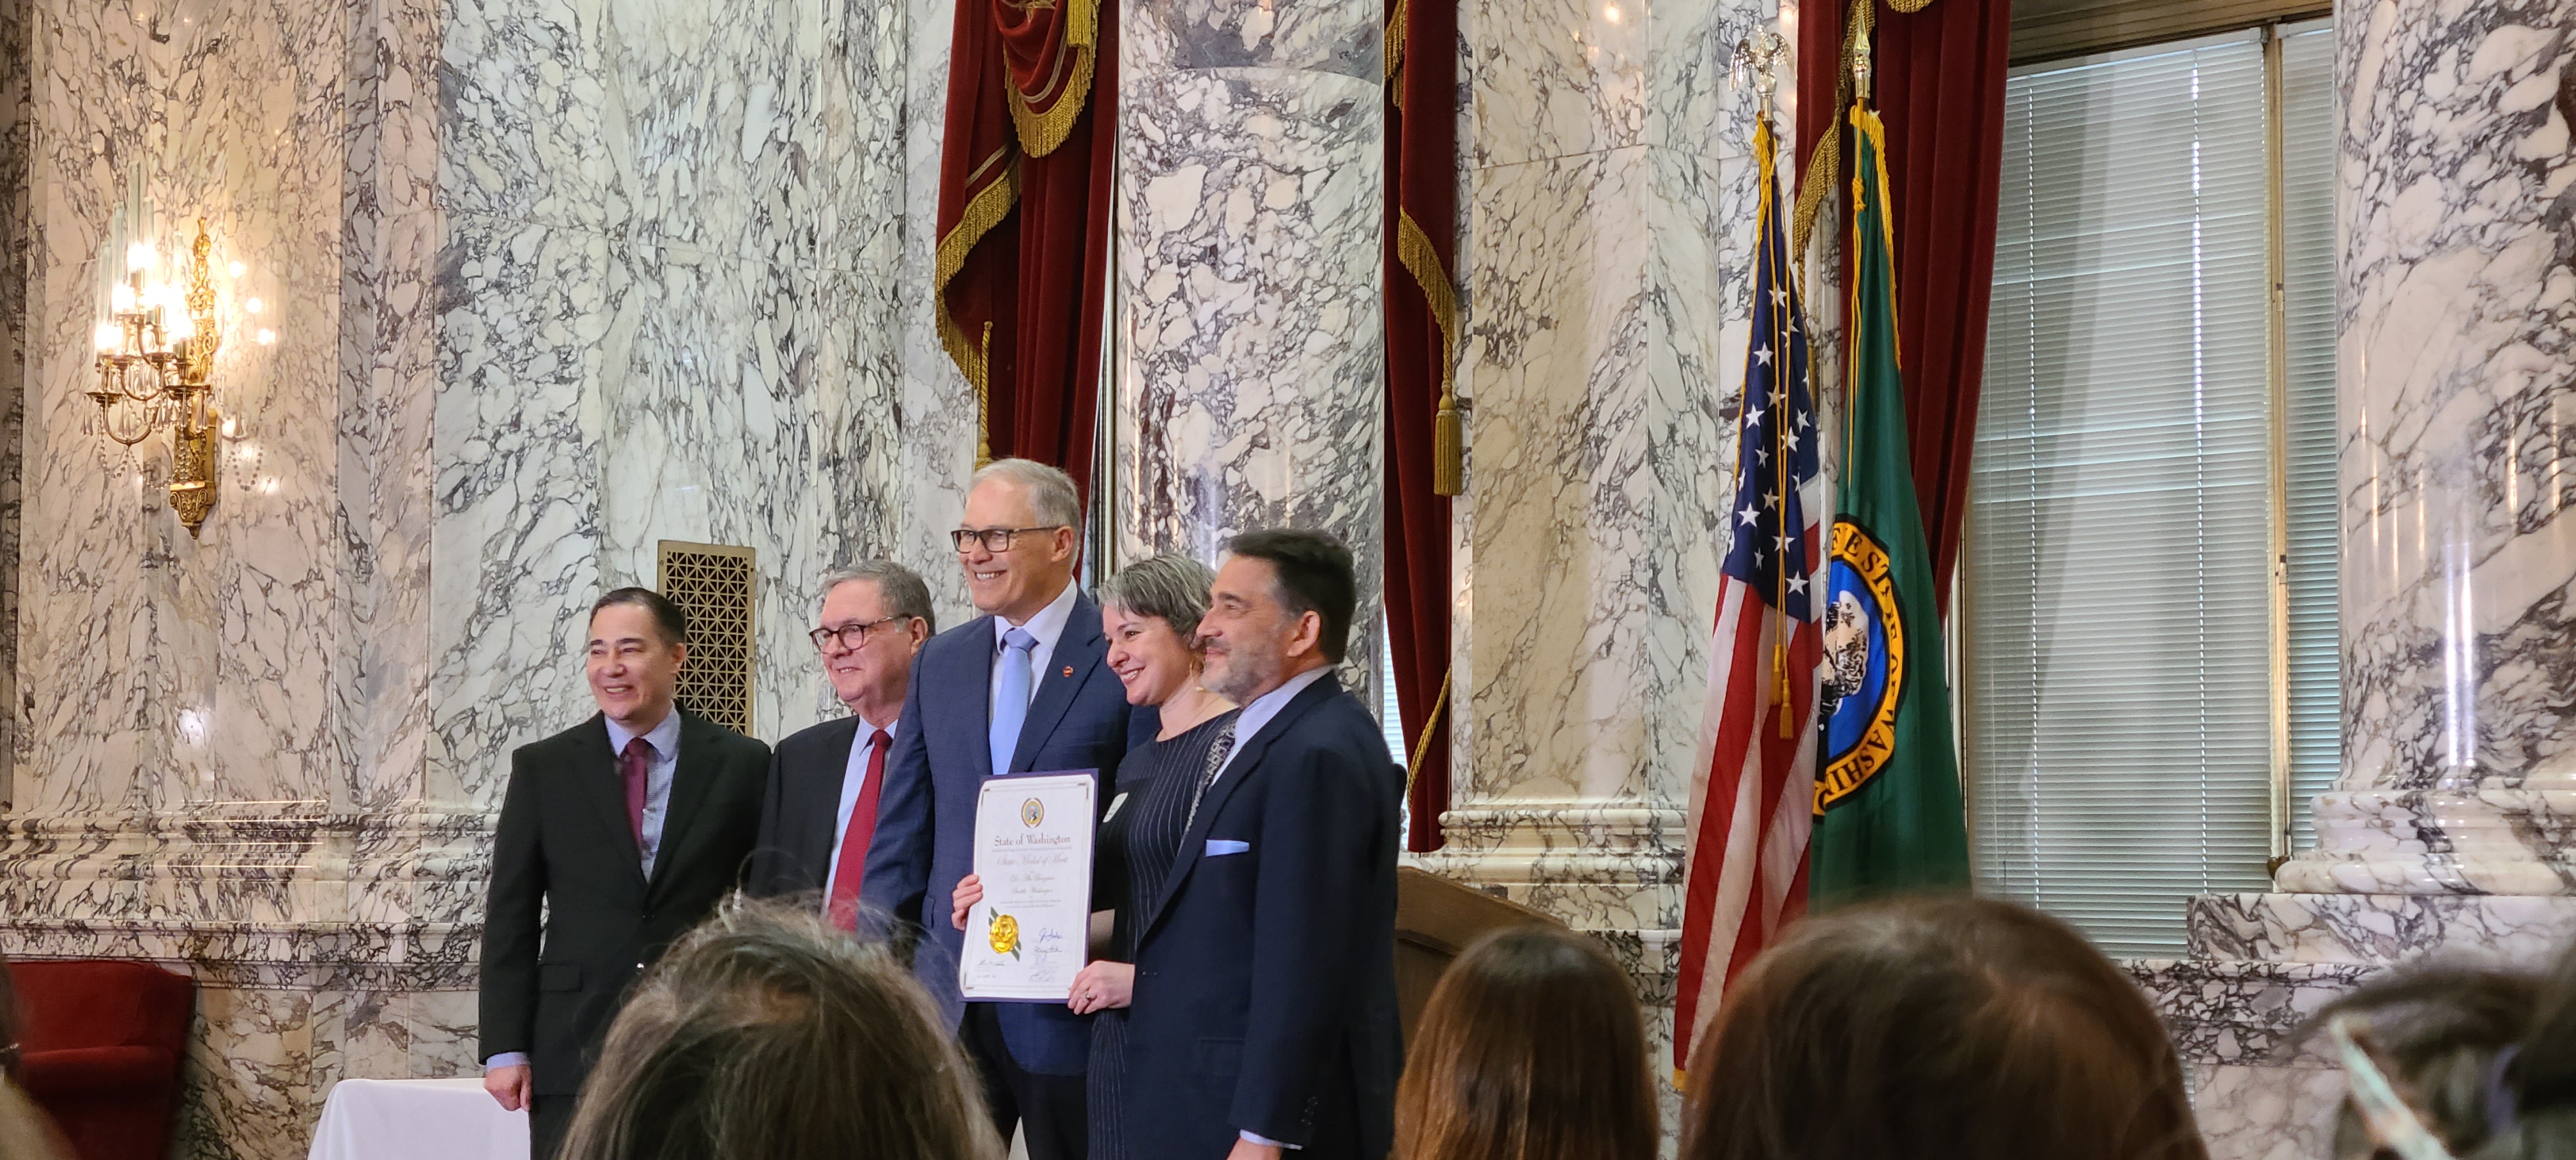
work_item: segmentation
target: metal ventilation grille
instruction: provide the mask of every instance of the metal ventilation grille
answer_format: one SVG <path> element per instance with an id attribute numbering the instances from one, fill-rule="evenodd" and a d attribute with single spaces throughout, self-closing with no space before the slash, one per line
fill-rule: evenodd
<path id="1" fill-rule="evenodd" d="M 678 679 L 677 700 L 688 709 L 748 736 L 752 732 L 753 611 L 756 555 L 752 547 L 659 541 L 657 589 L 685 612 L 688 622 L 688 657 Z"/>

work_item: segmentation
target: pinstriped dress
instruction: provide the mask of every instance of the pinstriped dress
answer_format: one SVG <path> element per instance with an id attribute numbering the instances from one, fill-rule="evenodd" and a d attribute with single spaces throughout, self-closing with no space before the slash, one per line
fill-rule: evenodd
<path id="1" fill-rule="evenodd" d="M 1120 763 L 1117 791 L 1127 797 L 1101 827 L 1096 847 L 1104 896 L 1095 903 L 1113 908 L 1116 914 L 1107 959 L 1132 962 L 1133 926 L 1163 887 L 1187 828 L 1190 790 L 1203 771 L 1214 738 L 1240 714 L 1236 709 L 1218 715 L 1175 737 L 1149 742 L 1130 752 Z M 1120 1086 L 1127 1040 L 1127 1009 L 1114 1007 L 1094 1016 L 1087 1079 L 1090 1160 L 1131 1160 L 1122 1124 L 1129 1107 Z"/>

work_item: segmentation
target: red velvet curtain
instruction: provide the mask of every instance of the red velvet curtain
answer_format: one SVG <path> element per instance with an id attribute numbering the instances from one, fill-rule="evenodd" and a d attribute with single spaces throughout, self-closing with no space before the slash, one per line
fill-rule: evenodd
<path id="1" fill-rule="evenodd" d="M 1023 457 L 1063 467 L 1086 492 L 1090 483 L 1110 236 L 1117 50 L 1115 0 L 1068 0 L 1054 5 L 1017 5 L 1004 0 L 959 0 L 953 28 L 938 214 L 937 285 L 940 335 L 950 355 L 976 388 L 982 406 L 980 458 Z"/>
<path id="2" fill-rule="evenodd" d="M 1900 351 L 1915 489 L 1934 556 L 1937 599 L 1946 616 L 1961 539 L 1986 344 L 1998 206 L 2010 16 L 2010 0 L 1934 0 L 1918 13 L 1898 13 L 1881 2 L 1875 13 L 1874 95 L 1886 127 L 1893 209 Z M 1802 172 L 1818 140 L 1843 125 L 1836 98 L 1847 13 L 1839 0 L 1810 0 L 1800 9 L 1798 126 Z"/>
<path id="3" fill-rule="evenodd" d="M 1387 37 L 1385 310 L 1387 334 L 1386 600 L 1396 692 L 1411 764 L 1409 850 L 1430 851 L 1441 845 L 1440 815 L 1450 805 L 1449 714 L 1451 503 L 1436 485 L 1438 415 L 1454 374 L 1455 70 L 1456 0 L 1393 0 Z"/>

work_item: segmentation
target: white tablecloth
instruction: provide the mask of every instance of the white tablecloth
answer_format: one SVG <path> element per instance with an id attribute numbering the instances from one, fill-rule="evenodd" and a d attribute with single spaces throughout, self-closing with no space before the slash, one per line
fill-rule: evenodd
<path id="1" fill-rule="evenodd" d="M 314 1136 L 309 1160 L 528 1160 L 530 1151 L 527 1113 L 503 1111 L 477 1078 L 426 1080 L 344 1079 L 331 1090 Z"/>

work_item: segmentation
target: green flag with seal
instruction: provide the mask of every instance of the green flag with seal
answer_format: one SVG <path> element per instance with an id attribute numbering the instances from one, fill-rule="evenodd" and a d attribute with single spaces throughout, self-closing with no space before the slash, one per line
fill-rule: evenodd
<path id="1" fill-rule="evenodd" d="M 1855 103 L 1850 112 L 1855 148 L 1851 253 L 1853 276 L 1847 331 L 1843 453 L 1829 553 L 1829 585 L 1824 613 L 1825 683 L 1810 865 L 1811 905 L 1817 909 L 1892 891 L 1965 887 L 1969 882 L 1966 834 L 1930 557 L 1913 484 L 1901 381 L 1883 128 L 1876 114 Z"/>

